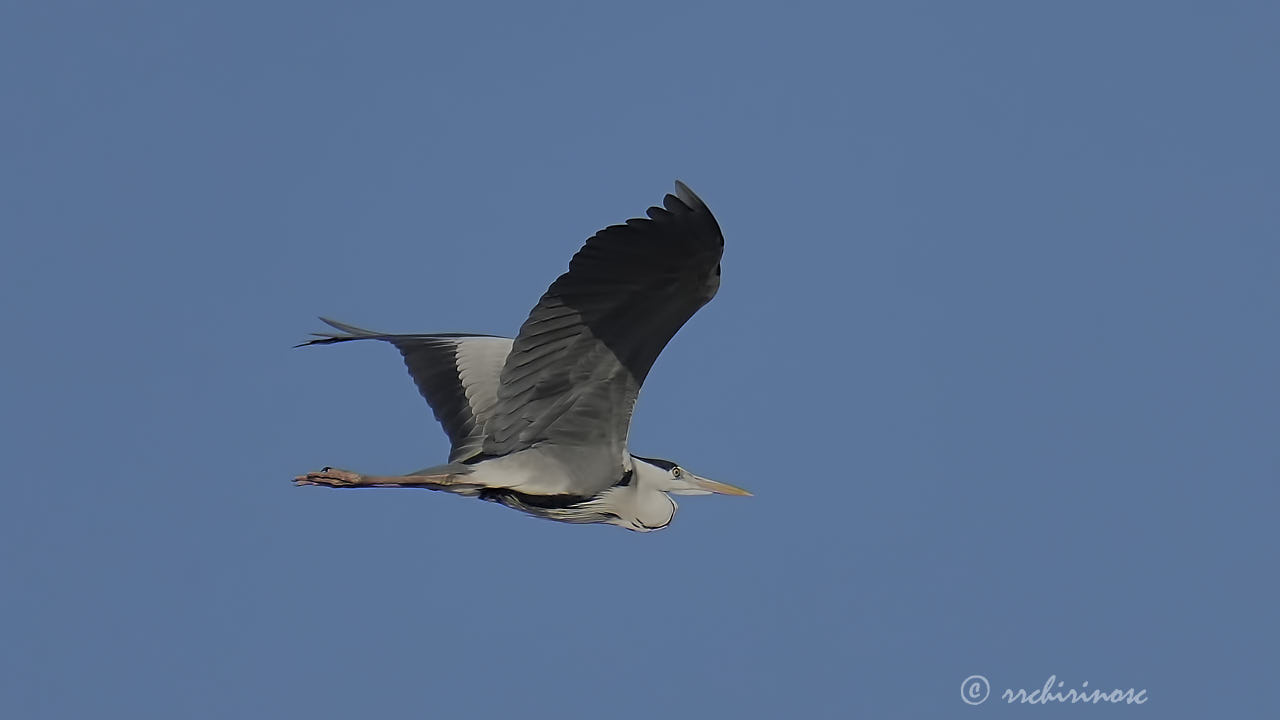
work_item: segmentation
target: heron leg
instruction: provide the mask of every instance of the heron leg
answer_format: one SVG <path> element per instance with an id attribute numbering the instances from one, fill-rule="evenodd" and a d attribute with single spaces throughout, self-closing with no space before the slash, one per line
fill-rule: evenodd
<path id="1" fill-rule="evenodd" d="M 455 484 L 453 476 L 447 474 L 388 476 L 367 475 L 337 468 L 326 467 L 322 470 L 295 477 L 293 481 L 297 486 L 310 485 L 321 485 L 336 488 L 377 487 L 418 487 L 434 489 L 448 489 Z"/>

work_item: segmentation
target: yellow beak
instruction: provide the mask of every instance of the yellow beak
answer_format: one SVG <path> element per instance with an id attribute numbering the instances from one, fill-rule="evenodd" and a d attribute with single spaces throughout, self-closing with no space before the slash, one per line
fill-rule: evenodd
<path id="1" fill-rule="evenodd" d="M 698 476 L 694 476 L 694 480 L 692 484 L 699 490 L 717 494 L 740 496 L 752 496 L 752 493 L 742 488 L 728 484 L 722 483 Z"/>

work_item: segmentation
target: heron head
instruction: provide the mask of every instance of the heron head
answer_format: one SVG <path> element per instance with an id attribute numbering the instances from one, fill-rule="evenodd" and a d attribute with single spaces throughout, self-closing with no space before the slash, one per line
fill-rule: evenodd
<path id="1" fill-rule="evenodd" d="M 752 496 L 747 490 L 699 476 L 668 460 L 641 457 L 632 455 L 634 470 L 641 486 L 664 492 L 681 495 L 694 495 L 717 494 L 744 496 Z"/>
<path id="2" fill-rule="evenodd" d="M 672 521 L 678 506 L 668 494 L 697 495 L 710 493 L 749 496 L 750 492 L 734 486 L 709 480 L 689 472 L 671 461 L 633 456 L 633 471 L 626 481 L 606 491 L 595 503 L 611 518 L 605 521 L 636 532 L 648 532 L 664 528 Z"/>
<path id="3" fill-rule="evenodd" d="M 609 518 L 604 522 L 639 533 L 647 533 L 667 527 L 676 516 L 677 504 L 667 493 L 674 495 L 708 495 L 713 492 L 722 495 L 752 495 L 741 488 L 699 477 L 671 461 L 632 455 L 631 473 L 625 481 L 605 491 L 594 503 L 595 508 Z"/>

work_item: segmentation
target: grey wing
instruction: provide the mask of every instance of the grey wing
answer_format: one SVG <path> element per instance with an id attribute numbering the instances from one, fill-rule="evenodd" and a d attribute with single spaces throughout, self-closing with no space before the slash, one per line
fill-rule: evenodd
<path id="1" fill-rule="evenodd" d="M 723 236 L 707 205 L 679 181 L 674 195 L 665 195 L 662 207 L 649 208 L 646 219 L 632 219 L 594 234 L 571 260 L 568 271 L 551 285 L 522 326 L 501 373 L 496 408 L 485 429 L 484 452 L 493 455 L 508 454 L 547 441 L 563 448 L 607 450 L 609 462 L 622 464 L 632 412 L 638 391 L 656 358 L 681 326 L 714 296 L 719 286 Z"/>
<path id="2" fill-rule="evenodd" d="M 362 339 L 382 340 L 393 344 L 401 353 L 412 378 L 451 441 L 450 462 L 461 462 L 481 453 L 484 426 L 496 406 L 500 372 L 512 346 L 512 339 L 492 336 L 452 334 L 424 334 L 402 335 L 378 333 L 328 319 L 320 319 L 344 334 L 325 333 L 305 345 L 326 344 Z"/>

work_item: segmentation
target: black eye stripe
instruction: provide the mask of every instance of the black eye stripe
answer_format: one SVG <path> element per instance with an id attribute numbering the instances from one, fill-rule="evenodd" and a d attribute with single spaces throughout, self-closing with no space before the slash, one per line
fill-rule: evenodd
<path id="1" fill-rule="evenodd" d="M 669 471 L 676 466 L 676 463 L 666 460 L 654 458 L 649 458 L 637 455 L 633 455 L 634 458 L 645 461 L 653 465 Z"/>

